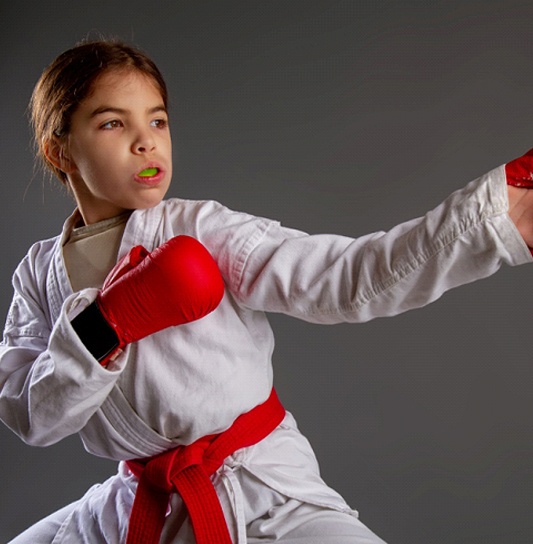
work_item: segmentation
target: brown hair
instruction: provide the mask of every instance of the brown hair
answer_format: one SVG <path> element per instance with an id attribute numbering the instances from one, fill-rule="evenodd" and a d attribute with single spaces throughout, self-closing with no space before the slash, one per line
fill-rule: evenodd
<path id="1" fill-rule="evenodd" d="M 81 43 L 59 55 L 44 71 L 34 89 L 29 108 L 37 152 L 44 164 L 64 183 L 67 175 L 49 161 L 45 153 L 47 144 L 54 138 L 64 142 L 69 132 L 72 115 L 82 100 L 90 95 L 95 80 L 104 73 L 112 70 L 139 71 L 153 80 L 161 94 L 165 107 L 168 107 L 168 92 L 163 76 L 155 64 L 145 53 L 134 47 L 117 40 L 100 40 Z"/>

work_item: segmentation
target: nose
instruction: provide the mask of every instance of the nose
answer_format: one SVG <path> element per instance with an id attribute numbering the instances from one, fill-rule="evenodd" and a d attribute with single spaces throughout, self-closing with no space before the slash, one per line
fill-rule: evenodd
<path id="1" fill-rule="evenodd" d="M 155 150 L 156 145 L 155 140 L 149 130 L 139 130 L 136 135 L 132 144 L 132 152 L 136 154 L 140 154 L 149 153 Z"/>

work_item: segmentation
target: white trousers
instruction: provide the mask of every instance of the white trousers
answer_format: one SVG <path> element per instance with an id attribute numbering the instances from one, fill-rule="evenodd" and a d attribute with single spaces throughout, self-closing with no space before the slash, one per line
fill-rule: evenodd
<path id="1" fill-rule="evenodd" d="M 234 512 L 227 517 L 234 544 L 385 544 L 385 542 L 364 525 L 355 515 L 302 502 L 285 496 L 257 481 L 253 475 L 243 469 L 234 474 L 247 489 L 254 488 L 255 492 L 246 494 L 240 506 L 244 530 L 231 522 L 234 517 Z M 90 489 L 82 499 L 58 511 L 37 523 L 9 543 L 11 544 L 120 544 L 126 541 L 127 523 L 119 523 L 118 519 L 128 519 L 133 499 L 132 490 L 123 484 L 123 478 L 117 475 Z M 193 532 L 180 497 L 174 493 L 168 510 L 174 514 L 168 516 L 161 539 L 161 544 L 195 544 Z M 232 497 L 228 493 L 225 498 L 219 493 L 223 508 L 227 513 Z M 100 515 L 95 518 L 93 506 L 97 504 Z M 218 492 L 222 484 L 219 480 L 216 487 Z"/>

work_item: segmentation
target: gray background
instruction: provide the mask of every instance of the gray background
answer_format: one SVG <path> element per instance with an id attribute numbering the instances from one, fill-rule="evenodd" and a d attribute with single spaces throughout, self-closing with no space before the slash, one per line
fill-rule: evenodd
<path id="1" fill-rule="evenodd" d="M 281 220 L 286 225 L 314 232 L 331 232 L 356 236 L 420 215 L 468 181 L 532 147 L 533 7 L 530 1 L 249 1 L 102 1 L 2 2 L 0 9 L 1 139 L 0 225 L 2 229 L 0 309 L 4 317 L 11 298 L 10 275 L 32 241 L 57 234 L 73 203 L 52 182 L 35 172 L 25 114 L 32 87 L 47 62 L 88 34 L 113 34 L 143 47 L 159 63 L 171 90 L 176 172 L 170 194 L 190 198 L 214 198 L 233 208 Z M 531 329 L 533 295 L 531 267 L 505 268 L 490 279 L 458 289 L 427 308 L 367 324 L 320 327 L 272 315 L 277 341 L 275 356 L 276 387 L 316 449 L 325 480 L 341 492 L 371 528 L 392 544 L 533 543 L 533 473 Z M 4 542 L 49 512 L 80 496 L 87 487 L 114 472 L 114 463 L 87 455 L 75 436 L 46 449 L 28 447 L 2 425 L 0 429 L 0 542 Z"/>

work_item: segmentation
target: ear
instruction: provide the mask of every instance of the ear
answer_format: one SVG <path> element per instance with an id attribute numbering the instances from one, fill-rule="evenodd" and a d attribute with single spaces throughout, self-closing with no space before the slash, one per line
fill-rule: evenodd
<path id="1" fill-rule="evenodd" d="M 56 137 L 52 137 L 44 146 L 44 152 L 47 159 L 53 166 L 66 174 L 74 172 L 75 166 L 68 154 L 66 147 L 67 147 L 66 143 L 62 142 Z"/>

